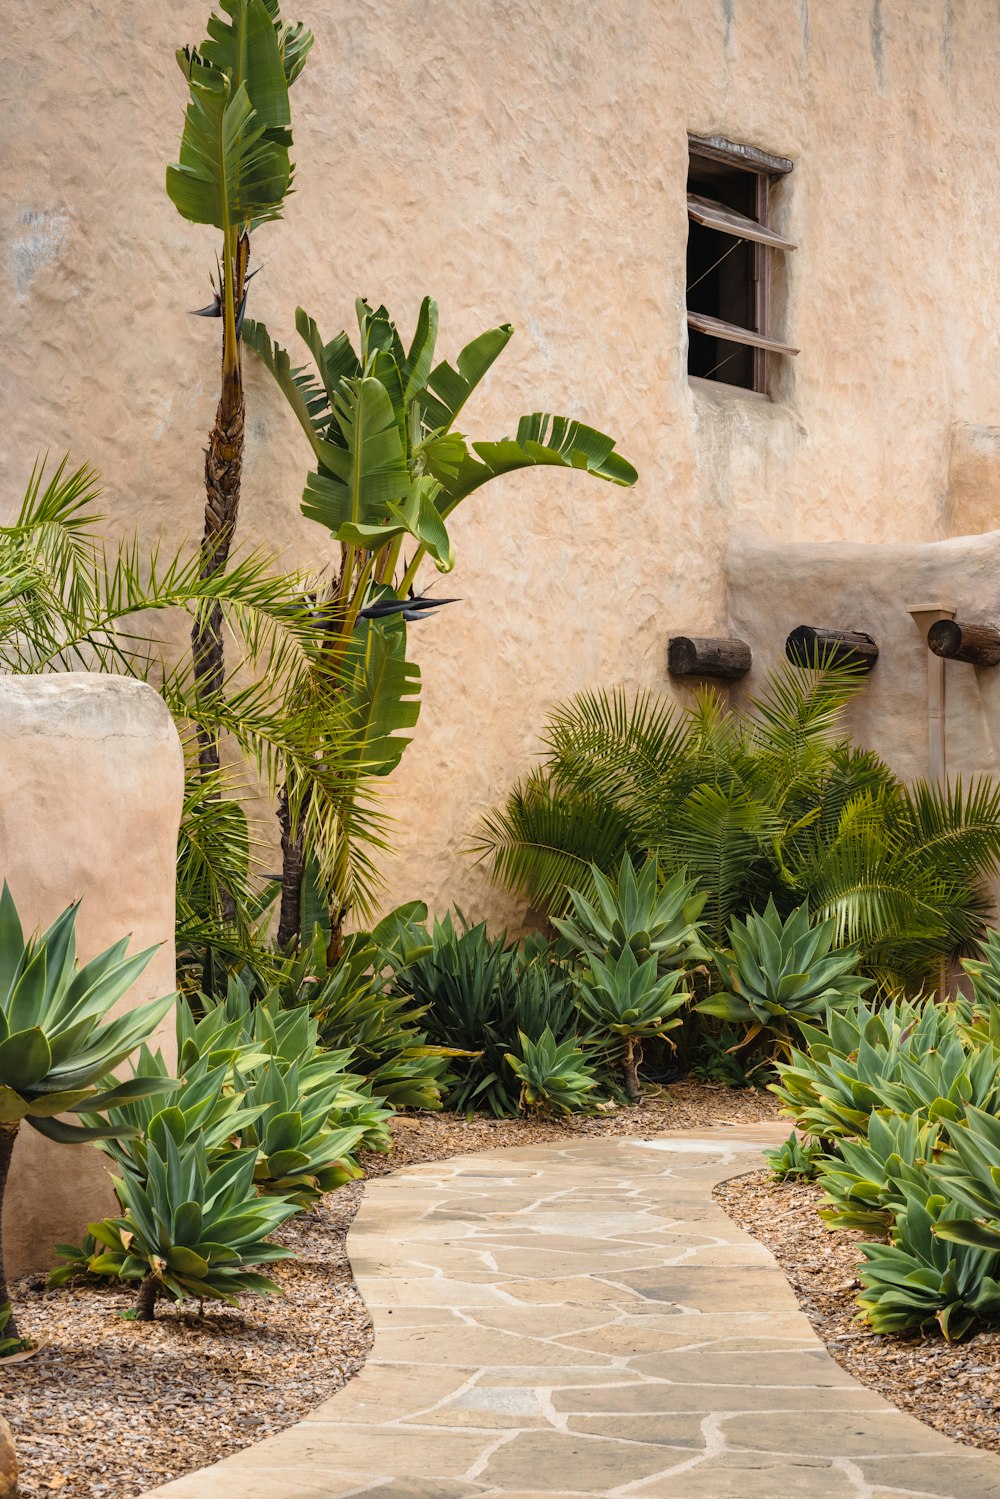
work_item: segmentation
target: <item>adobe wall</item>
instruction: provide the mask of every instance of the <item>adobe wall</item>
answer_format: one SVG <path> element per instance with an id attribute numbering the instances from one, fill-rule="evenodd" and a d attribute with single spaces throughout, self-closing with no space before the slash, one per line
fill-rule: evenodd
<path id="1" fill-rule="evenodd" d="M 509 318 L 518 335 L 465 416 L 472 437 L 511 433 L 521 410 L 561 410 L 611 431 L 642 476 L 631 493 L 551 470 L 508 477 L 478 494 L 453 523 L 459 567 L 447 588 L 463 600 L 410 633 L 425 679 L 422 723 L 387 798 L 400 828 L 387 897 L 511 913 L 464 853 L 479 810 L 500 798 L 532 755 L 547 708 L 571 692 L 600 684 L 665 685 L 665 640 L 672 631 L 707 632 L 725 624 L 724 558 L 730 534 L 750 524 L 780 542 L 910 544 L 993 524 L 1000 380 L 994 213 L 998 190 L 1000 23 L 984 0 L 551 0 L 340 1 L 292 5 L 317 32 L 317 46 L 294 92 L 297 177 L 286 220 L 257 234 L 250 312 L 289 338 L 296 301 L 315 313 L 328 337 L 351 319 L 355 293 L 386 301 L 408 330 L 425 290 L 441 301 L 443 356 L 485 327 Z M 40 448 L 93 461 L 104 475 L 111 522 L 175 543 L 200 531 L 202 449 L 217 397 L 217 328 L 186 313 L 206 302 L 216 237 L 179 220 L 163 191 L 164 164 L 176 155 L 185 95 L 173 48 L 202 36 L 208 0 L 81 5 L 28 0 L 7 21 L 10 62 L 0 81 L 0 317 L 5 347 L 0 448 L 6 503 L 13 506 Z M 777 222 L 797 243 L 783 288 L 784 332 L 802 353 L 775 371 L 773 401 L 692 391 L 685 376 L 686 133 L 724 135 L 794 159 L 794 171 L 778 191 Z M 290 563 L 328 564 L 326 536 L 298 514 L 307 446 L 269 379 L 251 369 L 242 535 L 283 547 Z"/>
<path id="2" fill-rule="evenodd" d="M 85 962 L 130 932 L 132 953 L 160 943 L 149 965 L 119 1005 L 122 1010 L 174 991 L 174 875 L 183 781 L 180 742 L 160 695 L 144 684 L 116 677 L 67 674 L 53 677 L 0 678 L 0 861 L 26 932 L 47 926 L 72 901 L 82 896 L 77 923 L 78 955 Z M 91 1145 L 55 1145 L 25 1124 L 19 1131 L 4 1203 L 4 1251 L 8 1277 L 51 1266 L 54 1242 L 78 1242 L 88 1220 L 118 1211 L 107 1173 L 108 1160 Z M 161 1023 L 153 1043 L 175 1058 L 173 1013 Z"/>

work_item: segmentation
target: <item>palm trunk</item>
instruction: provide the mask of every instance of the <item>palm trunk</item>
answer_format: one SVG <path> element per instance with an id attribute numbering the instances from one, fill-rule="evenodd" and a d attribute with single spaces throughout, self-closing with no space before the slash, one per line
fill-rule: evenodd
<path id="1" fill-rule="evenodd" d="M 277 939 L 278 946 L 283 949 L 301 935 L 301 908 L 302 882 L 305 860 L 301 831 L 293 838 L 288 803 L 287 789 L 283 787 L 279 793 L 278 816 L 281 829 L 282 867 L 282 877 L 280 911 Z"/>
<path id="2" fill-rule="evenodd" d="M 641 1102 L 642 1095 L 638 1077 L 638 1066 L 642 1058 L 641 1042 L 635 1036 L 628 1036 L 626 1040 L 623 1062 L 623 1071 L 626 1091 L 631 1103 L 635 1106 Z"/>
<path id="3" fill-rule="evenodd" d="M 11 1160 L 19 1129 L 19 1123 L 0 1123 L 0 1306 L 10 1301 L 7 1285 L 3 1248 L 3 1204 Z M 20 1337 L 12 1311 L 5 1328 L 5 1337 Z"/>
<path id="4" fill-rule="evenodd" d="M 149 1274 L 140 1282 L 136 1305 L 136 1320 L 146 1322 L 154 1321 L 154 1309 L 159 1289 L 159 1282 L 154 1275 Z"/>
<path id="5" fill-rule="evenodd" d="M 236 311 L 243 297 L 249 258 L 249 236 L 243 233 L 233 244 L 227 235 L 223 289 L 223 351 L 220 399 L 205 458 L 206 499 L 201 555 L 200 578 L 210 579 L 226 567 L 238 519 L 244 442 L 245 410 L 240 344 L 236 329 Z M 211 702 L 221 693 L 225 679 L 221 607 L 216 603 L 199 615 L 191 631 L 196 695 L 199 701 Z M 219 735 L 216 729 L 203 725 L 199 729 L 199 765 L 204 775 L 219 768 Z"/>

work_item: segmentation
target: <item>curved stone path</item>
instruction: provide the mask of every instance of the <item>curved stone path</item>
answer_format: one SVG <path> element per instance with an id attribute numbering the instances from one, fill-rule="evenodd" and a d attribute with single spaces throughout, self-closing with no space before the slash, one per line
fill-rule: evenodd
<path id="1" fill-rule="evenodd" d="M 375 1325 L 374 1352 L 361 1374 L 305 1420 L 223 1462 L 155 1490 L 156 1499 L 570 1499 L 920 1499 L 1000 1499 L 1000 1457 L 953 1443 L 856 1383 L 822 1348 L 770 1253 L 737 1228 L 710 1196 L 715 1182 L 757 1168 L 760 1148 L 785 1132 L 765 1126 L 680 1133 L 650 1140 L 605 1138 L 478 1154 L 415 1167 L 371 1183 L 348 1240 L 352 1264 Z"/>

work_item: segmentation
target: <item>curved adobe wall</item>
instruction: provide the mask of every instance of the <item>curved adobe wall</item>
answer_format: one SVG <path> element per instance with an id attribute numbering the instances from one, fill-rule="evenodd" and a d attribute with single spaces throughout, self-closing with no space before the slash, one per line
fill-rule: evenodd
<path id="1" fill-rule="evenodd" d="M 173 723 L 160 695 L 143 683 L 110 676 L 68 674 L 43 677 L 0 678 L 0 869 L 9 884 L 26 930 L 46 925 L 75 898 L 83 896 L 78 921 L 78 951 L 85 961 L 130 932 L 133 952 L 160 943 L 159 951 L 119 1007 L 127 1008 L 174 990 L 174 899 L 176 844 L 183 788 L 182 750 Z M 104 1157 L 90 1145 L 58 1146 L 23 1125 L 15 1149 L 5 1203 L 4 1245 L 8 1275 L 49 1267 L 54 1242 L 78 1239 L 87 1221 L 115 1210 Z M 174 1049 L 173 1022 L 168 1017 L 155 1039 L 166 1052 Z"/>

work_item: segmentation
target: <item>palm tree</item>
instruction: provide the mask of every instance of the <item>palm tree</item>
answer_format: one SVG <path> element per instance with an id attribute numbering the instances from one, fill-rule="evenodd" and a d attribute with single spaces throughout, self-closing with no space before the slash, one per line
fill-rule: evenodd
<path id="1" fill-rule="evenodd" d="M 902 783 L 876 754 L 851 746 L 844 728 L 844 708 L 864 684 L 855 672 L 819 662 L 811 671 L 784 664 L 746 712 L 735 712 L 707 691 L 687 710 L 647 693 L 631 699 L 622 691 L 583 693 L 556 711 L 545 728 L 546 757 L 479 826 L 476 843 L 496 879 L 556 916 L 566 910 L 567 888 L 590 889 L 589 864 L 611 873 L 627 852 L 634 860 L 652 851 L 667 875 L 684 867 L 708 895 L 702 921 L 712 942 L 723 947 L 730 922 L 772 899 L 785 917 L 806 898 L 817 917 L 833 918 L 838 943 L 859 946 L 865 971 L 885 985 L 939 981 L 942 964 L 970 951 L 982 935 L 989 908 L 984 882 L 1000 868 L 1000 789 L 988 777 L 944 786 Z"/>
<path id="2" fill-rule="evenodd" d="M 206 505 L 199 567 L 206 580 L 225 569 L 237 525 L 244 441 L 244 397 L 240 340 L 249 279 L 251 229 L 280 217 L 292 179 L 289 88 L 301 72 L 314 37 L 301 26 L 283 23 L 277 0 L 221 0 L 226 20 L 213 13 L 208 24 L 208 37 L 199 48 L 185 47 L 176 54 L 190 91 L 178 162 L 167 167 L 166 189 L 176 208 L 188 222 L 211 225 L 223 234 L 218 286 L 213 304 L 202 312 L 223 319 L 221 394 L 205 458 Z M 196 690 L 209 697 L 220 694 L 225 677 L 221 603 L 212 601 L 194 615 L 192 638 Z M 219 769 L 219 737 L 203 724 L 199 729 L 199 761 L 207 776 Z"/>

